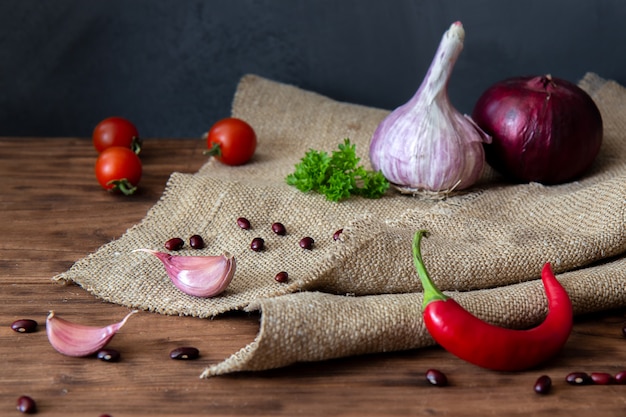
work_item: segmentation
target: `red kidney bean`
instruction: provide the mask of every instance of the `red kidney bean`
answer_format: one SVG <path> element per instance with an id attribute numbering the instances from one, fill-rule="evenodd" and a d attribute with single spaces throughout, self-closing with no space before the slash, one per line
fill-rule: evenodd
<path id="1" fill-rule="evenodd" d="M 535 383 L 534 387 L 534 391 L 539 394 L 545 395 L 546 394 L 551 390 L 552 382 L 551 378 L 547 375 L 543 375 L 539 377 Z"/>
<path id="2" fill-rule="evenodd" d="M 284 283 L 288 281 L 288 273 L 284 271 L 282 271 L 275 275 L 275 280 L 280 283 Z"/>
<path id="3" fill-rule="evenodd" d="M 429 369 L 425 375 L 427 380 L 430 384 L 435 386 L 442 387 L 447 386 L 448 382 L 446 375 L 442 372 L 436 369 Z"/>
<path id="4" fill-rule="evenodd" d="M 605 385 L 613 383 L 613 377 L 611 374 L 602 372 L 593 372 L 589 375 L 594 384 L 601 385 Z"/>
<path id="5" fill-rule="evenodd" d="M 271 227 L 273 232 L 278 235 L 282 236 L 286 235 L 286 230 L 285 226 L 282 223 L 276 222 L 274 223 L 273 223 Z"/>
<path id="6" fill-rule="evenodd" d="M 113 417 L 111 415 L 107 414 L 103 414 L 98 417 Z"/>
<path id="7" fill-rule="evenodd" d="M 337 241 L 338 239 L 339 241 L 340 236 L 343 231 L 343 228 L 334 232 L 333 236 L 333 240 Z"/>
<path id="8" fill-rule="evenodd" d="M 566 376 L 566 381 L 568 384 L 575 385 L 587 385 L 593 383 L 593 381 L 589 375 L 583 372 L 572 372 Z"/>
<path id="9" fill-rule="evenodd" d="M 310 250 L 313 248 L 314 244 L 314 239 L 310 237 L 303 237 L 299 242 L 299 246 L 304 249 Z"/>
<path id="10" fill-rule="evenodd" d="M 32 414 L 36 413 L 36 404 L 35 402 L 31 397 L 27 396 L 22 396 L 18 398 L 16 407 L 19 412 L 26 414 Z"/>
<path id="11" fill-rule="evenodd" d="M 12 330 L 21 333 L 31 333 L 36 331 L 38 324 L 35 320 L 29 319 L 20 319 L 13 322 L 11 326 Z"/>
<path id="12" fill-rule="evenodd" d="M 264 250 L 264 239 L 260 237 L 257 237 L 253 239 L 250 245 L 250 248 L 254 251 L 259 252 Z"/>
<path id="13" fill-rule="evenodd" d="M 199 357 L 199 349 L 192 347 L 178 347 L 180 348 L 173 349 L 170 353 L 170 358 L 177 360 L 190 360 L 195 359 Z"/>
<path id="14" fill-rule="evenodd" d="M 177 251 L 183 248 L 184 244 L 184 240 L 178 237 L 174 237 L 176 238 L 172 238 L 165 242 L 165 245 L 164 245 L 167 250 L 173 251 Z"/>
<path id="15" fill-rule="evenodd" d="M 249 220 L 243 217 L 239 217 L 236 222 L 237 222 L 237 224 L 241 229 L 248 230 L 251 228 L 251 225 Z"/>
<path id="16" fill-rule="evenodd" d="M 620 384 L 626 384 L 626 370 L 625 370 L 618 372 L 614 377 L 614 379 L 615 383 Z"/>
<path id="17" fill-rule="evenodd" d="M 107 348 L 100 350 L 97 354 L 97 358 L 103 361 L 108 362 L 117 362 L 121 359 L 121 355 L 118 350 Z"/>
<path id="18" fill-rule="evenodd" d="M 205 247 L 205 244 L 203 238 L 199 235 L 195 235 L 191 236 L 189 240 L 190 246 L 194 249 L 201 249 Z"/>

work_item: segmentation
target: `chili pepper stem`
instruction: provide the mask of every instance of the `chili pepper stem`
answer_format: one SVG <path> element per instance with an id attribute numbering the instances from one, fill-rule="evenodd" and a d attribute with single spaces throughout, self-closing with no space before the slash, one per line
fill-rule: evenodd
<path id="1" fill-rule="evenodd" d="M 430 302 L 438 300 L 445 301 L 449 298 L 435 286 L 426 269 L 422 258 L 420 244 L 423 236 L 428 236 L 428 232 L 425 230 L 418 230 L 414 235 L 412 247 L 414 264 L 423 288 L 424 295 L 423 298 L 423 308 L 425 308 Z"/>
<path id="2" fill-rule="evenodd" d="M 221 155 L 221 148 L 219 144 L 215 143 L 207 150 L 203 151 L 203 155 L 218 157 L 222 156 Z"/>

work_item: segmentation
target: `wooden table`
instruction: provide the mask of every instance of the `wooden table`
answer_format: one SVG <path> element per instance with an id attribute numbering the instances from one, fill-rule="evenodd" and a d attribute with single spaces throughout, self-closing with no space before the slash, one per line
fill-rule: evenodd
<path id="1" fill-rule="evenodd" d="M 210 320 L 166 316 L 145 312 L 135 315 L 123 329 L 124 336 L 115 338 L 109 346 L 124 353 L 120 363 L 108 363 L 92 358 L 71 358 L 60 355 L 48 344 L 44 323 L 49 309 L 71 320 L 94 325 L 105 325 L 121 319 L 128 311 L 123 307 L 102 302 L 76 285 L 63 286 L 51 281 L 53 276 L 68 269 L 76 261 L 124 233 L 127 228 L 139 222 L 159 198 L 171 171 L 194 173 L 205 161 L 203 140 L 147 140 L 142 155 L 144 174 L 138 194 L 130 197 L 109 194 L 99 187 L 92 172 L 96 156 L 89 140 L 74 138 L 0 138 L 0 254 L 0 362 L 0 416 L 19 415 L 14 406 L 19 395 L 28 395 L 36 399 L 41 416 L 122 416 L 253 415 L 276 416 L 381 415 L 520 416 L 539 415 L 562 416 L 624 416 L 626 412 L 626 385 L 592 386 L 569 386 L 564 377 L 571 371 L 616 373 L 626 368 L 626 340 L 621 333 L 626 320 L 626 309 L 578 318 L 572 336 L 561 355 L 542 369 L 518 373 L 500 373 L 483 370 L 455 358 L 438 348 L 346 358 L 317 363 L 305 363 L 272 371 L 226 375 L 205 380 L 198 377 L 205 366 L 221 361 L 252 341 L 258 330 L 259 314 L 233 313 Z M 194 361 L 174 361 L 168 358 L 170 349 L 187 344 L 200 349 L 202 357 Z M 445 389 L 427 385 L 423 374 L 430 367 L 446 372 L 451 384 Z M 34 334 L 20 334 L 10 330 L 10 323 L 19 318 L 33 318 L 41 324 Z M 532 385 L 542 373 L 553 377 L 553 389 L 548 396 L 535 395 Z"/>

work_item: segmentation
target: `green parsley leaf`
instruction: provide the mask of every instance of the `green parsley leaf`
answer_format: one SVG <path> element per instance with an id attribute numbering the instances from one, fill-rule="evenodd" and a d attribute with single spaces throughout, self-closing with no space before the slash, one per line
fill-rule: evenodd
<path id="1" fill-rule="evenodd" d="M 324 152 L 320 152 L 313 150 L 309 150 L 305 155 L 300 164 L 296 165 L 296 171 L 293 173 L 288 175 L 287 182 L 290 185 L 296 186 L 300 191 L 306 192 L 318 189 L 326 180 L 326 174 L 330 164 L 331 158 Z"/>
<path id="2" fill-rule="evenodd" d="M 350 143 L 350 139 L 345 139 L 331 155 L 324 151 L 309 150 L 295 167 L 295 171 L 286 177 L 287 184 L 294 186 L 302 192 L 314 191 L 323 194 L 329 201 L 340 201 L 348 198 L 352 195 L 359 195 L 366 198 L 380 198 L 389 187 L 389 183 L 380 172 L 367 171 L 363 166 L 359 166 L 360 159 L 356 155 L 356 145 Z"/>

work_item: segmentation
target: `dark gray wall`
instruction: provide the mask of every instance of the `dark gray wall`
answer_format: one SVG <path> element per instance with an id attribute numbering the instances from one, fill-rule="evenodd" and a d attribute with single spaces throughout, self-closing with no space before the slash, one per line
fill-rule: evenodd
<path id="1" fill-rule="evenodd" d="M 547 73 L 576 82 L 589 70 L 626 85 L 625 22 L 626 0 L 176 0 L 0 0 L 0 136 L 89 136 L 97 121 L 111 115 L 121 115 L 133 120 L 144 137 L 197 137 L 215 121 L 228 115 L 236 83 L 243 74 L 252 73 L 312 90 L 339 100 L 392 109 L 408 99 L 420 83 L 442 35 L 452 22 L 462 20 L 466 30 L 466 43 L 453 74 L 449 94 L 460 111 L 469 112 L 481 92 L 492 83 L 510 76 Z"/>

